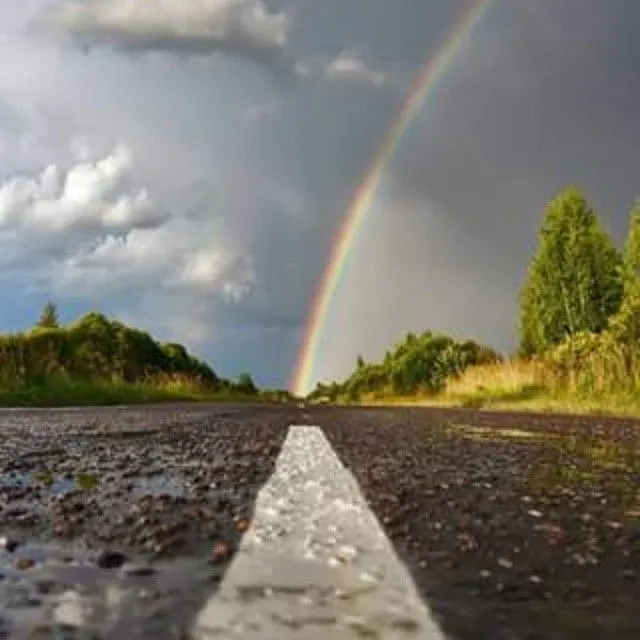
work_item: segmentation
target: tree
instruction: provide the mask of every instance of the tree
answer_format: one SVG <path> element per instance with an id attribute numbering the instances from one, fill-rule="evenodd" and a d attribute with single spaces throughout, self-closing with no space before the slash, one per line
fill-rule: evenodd
<path id="1" fill-rule="evenodd" d="M 358 355 L 357 360 L 357 369 L 361 369 L 365 367 L 365 363 L 363 358 L 362 355 Z"/>
<path id="2" fill-rule="evenodd" d="M 246 373 L 241 373 L 238 377 L 236 385 L 237 388 L 240 392 L 248 394 L 255 394 L 258 390 L 254 383 L 250 374 Z"/>
<path id="3" fill-rule="evenodd" d="M 623 296 L 619 311 L 610 319 L 610 328 L 613 335 L 618 341 L 629 345 L 636 346 L 640 340 L 640 202 L 636 202 L 631 210 L 629 218 L 629 225 L 624 250 L 623 273 Z"/>
<path id="4" fill-rule="evenodd" d="M 520 293 L 520 353 L 526 356 L 542 352 L 569 336 L 582 331 L 599 332 L 607 326 L 608 320 L 619 309 L 622 297 L 622 258 L 583 195 L 576 187 L 569 187 L 554 198 L 547 207 L 539 234 L 539 247 L 529 267 L 527 277 Z"/>
<path id="5" fill-rule="evenodd" d="M 57 308 L 55 304 L 52 301 L 48 301 L 44 306 L 41 312 L 41 314 L 36 326 L 42 328 L 59 328 L 59 322 Z"/>
<path id="6" fill-rule="evenodd" d="M 628 230 L 625 243 L 623 260 L 624 270 L 624 283 L 625 289 L 636 284 L 640 278 L 640 200 L 634 204 L 630 212 Z"/>

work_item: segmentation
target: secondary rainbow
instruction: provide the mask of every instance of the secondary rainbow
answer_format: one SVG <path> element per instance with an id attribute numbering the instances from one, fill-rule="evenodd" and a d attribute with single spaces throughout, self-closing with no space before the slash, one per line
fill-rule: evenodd
<path id="1" fill-rule="evenodd" d="M 419 113 L 430 94 L 456 58 L 471 31 L 482 19 L 495 0 L 477 0 L 461 17 L 456 23 L 444 45 L 422 68 L 401 109 L 385 136 L 379 150 L 354 195 L 342 226 L 337 235 L 306 323 L 303 341 L 290 386 L 296 395 L 303 396 L 310 390 L 314 365 L 327 315 L 346 265 L 356 234 L 372 204 L 381 178 L 387 165 L 392 158 L 402 138 L 415 116 Z"/>

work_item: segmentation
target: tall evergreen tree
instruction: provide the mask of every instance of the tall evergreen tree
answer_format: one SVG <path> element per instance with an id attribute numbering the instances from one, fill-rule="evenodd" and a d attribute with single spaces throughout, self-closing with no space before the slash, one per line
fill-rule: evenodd
<path id="1" fill-rule="evenodd" d="M 44 306 L 41 312 L 41 314 L 36 326 L 42 328 L 59 328 L 59 322 L 57 308 L 55 304 L 51 301 L 48 301 Z"/>
<path id="2" fill-rule="evenodd" d="M 576 187 L 569 187 L 554 198 L 547 207 L 539 235 L 539 247 L 529 267 L 526 280 L 520 294 L 520 350 L 523 355 L 538 353 L 564 340 L 566 336 L 581 331 L 599 332 L 606 327 L 609 317 L 619 309 L 622 296 L 622 258 L 583 195 Z"/>

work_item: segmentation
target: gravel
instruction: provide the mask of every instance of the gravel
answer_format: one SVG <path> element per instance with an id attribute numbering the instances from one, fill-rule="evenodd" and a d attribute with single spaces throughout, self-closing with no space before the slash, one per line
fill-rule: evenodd
<path id="1" fill-rule="evenodd" d="M 0 638 L 185 638 L 195 616 L 221 582 L 253 520 L 256 495 L 270 477 L 290 424 L 319 425 L 346 467 L 351 470 L 377 518 L 444 630 L 451 638 L 505 640 L 613 638 L 623 640 L 640 638 L 640 430 L 634 421 L 482 413 L 470 411 L 312 408 L 195 405 L 58 411 L 0 411 Z M 335 542 L 344 563 L 352 557 L 358 542 L 346 539 Z"/>

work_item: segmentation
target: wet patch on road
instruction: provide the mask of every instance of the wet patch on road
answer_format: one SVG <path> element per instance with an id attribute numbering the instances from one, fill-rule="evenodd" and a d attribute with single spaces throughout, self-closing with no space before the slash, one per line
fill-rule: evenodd
<path id="1" fill-rule="evenodd" d="M 391 417 L 375 411 L 328 415 L 321 423 L 333 447 L 356 476 L 367 499 L 446 633 L 463 640 L 484 637 L 495 639 L 634 639 L 640 636 L 640 618 L 637 614 L 640 591 L 640 428 L 631 422 L 604 421 L 587 418 L 568 419 L 504 414 L 400 410 Z"/>
<path id="2" fill-rule="evenodd" d="M 0 413 L 0 516 L 2 523 L 0 530 L 0 638 L 183 638 L 198 609 L 217 587 L 251 523 L 257 492 L 270 476 L 287 430 L 286 411 L 244 410 L 165 409 L 109 410 L 22 414 Z"/>

